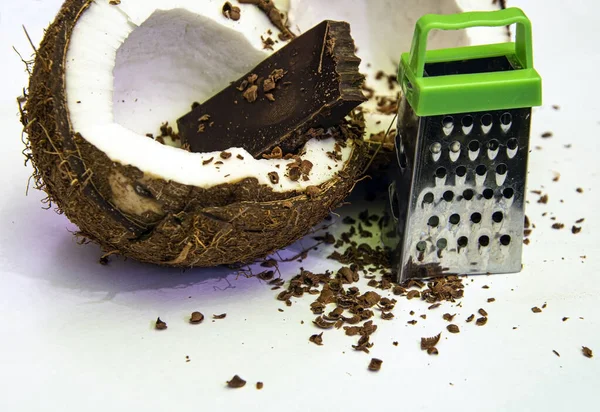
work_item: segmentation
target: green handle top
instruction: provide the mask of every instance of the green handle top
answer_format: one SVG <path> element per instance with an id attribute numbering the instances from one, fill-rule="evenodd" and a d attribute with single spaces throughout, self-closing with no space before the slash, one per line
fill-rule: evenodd
<path id="1" fill-rule="evenodd" d="M 410 53 L 410 69 L 418 78 L 423 77 L 428 36 L 430 31 L 434 29 L 449 30 L 457 30 L 480 26 L 489 27 L 496 27 L 517 24 L 515 48 L 516 55 L 524 69 L 533 68 L 532 36 L 531 23 L 522 10 L 518 8 L 508 8 L 503 10 L 484 12 L 467 12 L 459 14 L 447 15 L 428 14 L 423 16 L 417 21 Z"/>

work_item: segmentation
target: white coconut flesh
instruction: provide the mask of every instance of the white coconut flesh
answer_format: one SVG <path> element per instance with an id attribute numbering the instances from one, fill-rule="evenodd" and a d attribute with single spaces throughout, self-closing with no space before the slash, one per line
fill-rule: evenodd
<path id="1" fill-rule="evenodd" d="M 227 160 L 219 158 L 220 152 L 193 153 L 182 150 L 167 139 L 166 146 L 145 135 L 157 135 L 159 126 L 166 121 L 176 131 L 176 120 L 189 111 L 193 102 L 203 102 L 249 71 L 272 53 L 263 49 L 261 36 L 274 38 L 276 51 L 286 44 L 277 40 L 278 31 L 256 6 L 236 4 L 241 8 L 241 19 L 236 22 L 222 16 L 223 0 L 122 0 L 119 5 L 111 5 L 108 0 L 96 0 L 80 17 L 73 31 L 68 48 L 65 71 L 67 102 L 72 128 L 115 162 L 136 167 L 148 175 L 183 184 L 205 188 L 251 177 L 279 192 L 303 189 L 329 181 L 351 159 L 353 148 L 351 141 L 341 152 L 342 160 L 336 161 L 326 154 L 334 150 L 335 139 L 309 140 L 302 151 L 302 158 L 313 162 L 309 180 L 294 181 L 282 176 L 289 161 L 278 159 L 255 159 L 242 148 L 227 149 L 233 155 Z M 366 73 L 369 86 L 376 90 L 376 96 L 394 96 L 397 90 L 390 91 L 386 83 L 373 81 L 376 71 L 395 72 L 400 53 L 410 47 L 415 20 L 424 13 L 453 13 L 462 10 L 490 8 L 491 1 L 459 0 L 459 4 L 446 0 L 406 0 L 402 1 L 334 0 L 281 0 L 275 2 L 283 12 L 289 12 L 290 27 L 297 32 L 304 32 L 325 19 L 348 21 L 362 61 L 361 72 Z M 464 32 L 443 32 L 430 35 L 430 48 L 464 45 L 470 41 Z M 378 113 L 373 100 L 365 104 L 368 136 L 382 130 L 391 120 L 391 116 Z M 476 31 L 478 43 L 506 41 L 503 30 Z M 267 175 L 274 170 L 280 174 L 279 183 L 273 184 Z M 212 158 L 210 166 L 202 163 Z"/>

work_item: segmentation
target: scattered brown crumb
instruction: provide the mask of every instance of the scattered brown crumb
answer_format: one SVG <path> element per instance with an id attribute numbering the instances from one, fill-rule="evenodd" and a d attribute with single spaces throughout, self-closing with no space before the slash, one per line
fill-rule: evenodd
<path id="1" fill-rule="evenodd" d="M 225 2 L 222 8 L 222 13 L 225 17 L 234 21 L 238 21 L 241 17 L 241 13 L 240 8 L 236 6 L 231 6 L 233 5 L 229 2 Z"/>
<path id="2" fill-rule="evenodd" d="M 257 382 L 256 385 L 256 389 L 259 390 L 263 389 L 264 385 L 263 382 Z"/>
<path id="3" fill-rule="evenodd" d="M 574 225 L 575 226 L 572 226 L 571 230 L 573 234 L 577 234 L 581 232 L 582 228 L 583 227 L 579 227 Z"/>
<path id="4" fill-rule="evenodd" d="M 247 90 L 243 92 L 243 96 L 247 101 L 251 103 L 255 101 L 256 101 L 257 98 L 258 86 L 254 85 L 251 85 Z"/>
<path id="5" fill-rule="evenodd" d="M 398 346 L 398 341 L 394 341 L 393 344 L 394 346 Z"/>
<path id="6" fill-rule="evenodd" d="M 549 131 L 545 132 L 540 136 L 543 138 L 549 138 L 553 136 L 553 133 Z"/>
<path id="7" fill-rule="evenodd" d="M 475 315 L 473 314 L 471 314 L 466 320 L 466 322 L 470 322 L 474 319 Z"/>
<path id="8" fill-rule="evenodd" d="M 274 171 L 275 172 L 272 172 L 268 173 L 268 176 L 272 184 L 275 184 L 279 183 L 279 177 L 278 173 Z"/>
<path id="9" fill-rule="evenodd" d="M 421 349 L 423 350 L 427 350 L 435 347 L 439 341 L 441 337 L 441 332 L 437 335 L 432 337 L 422 337 L 421 340 Z"/>
<path id="10" fill-rule="evenodd" d="M 489 303 L 491 303 L 495 301 L 495 298 L 491 297 L 493 298 L 488 298 L 487 301 Z"/>
<path id="11" fill-rule="evenodd" d="M 371 371 L 378 371 L 382 368 L 381 367 L 383 361 L 379 359 L 375 358 L 372 358 L 369 364 L 368 369 Z"/>
<path id="12" fill-rule="evenodd" d="M 190 323 L 195 324 L 201 323 L 204 319 L 204 315 L 200 312 L 196 311 L 192 313 L 190 319 Z"/>
<path id="13" fill-rule="evenodd" d="M 593 353 L 591 349 L 585 346 L 582 346 L 582 352 L 584 356 L 588 358 L 592 358 L 593 357 Z"/>
<path id="14" fill-rule="evenodd" d="M 458 326 L 454 324 L 451 324 L 447 326 L 447 330 L 451 333 L 459 333 L 460 331 L 459 327 Z"/>
<path id="15" fill-rule="evenodd" d="M 558 357 L 560 357 L 560 355 L 556 350 L 552 350 L 553 353 Z"/>
<path id="16" fill-rule="evenodd" d="M 535 306 L 537 307 L 532 307 L 531 310 L 533 313 L 541 313 L 542 311 L 539 307 Z"/>
<path id="17" fill-rule="evenodd" d="M 228 315 L 225 313 L 218 315 L 213 314 L 213 319 L 223 319 Z"/>
<path id="18" fill-rule="evenodd" d="M 489 315 L 488 314 L 483 308 L 480 308 L 478 311 L 478 312 L 480 315 L 485 317 Z"/>
<path id="19" fill-rule="evenodd" d="M 484 285 L 483 284 L 482 289 L 489 289 L 489 286 L 488 285 Z"/>
<path id="20" fill-rule="evenodd" d="M 121 0 L 110 0 L 109 3 L 111 5 L 119 5 L 121 2 Z"/>
<path id="21" fill-rule="evenodd" d="M 390 312 L 382 312 L 381 317 L 382 319 L 386 320 L 390 320 L 394 318 L 394 314 Z"/>
<path id="22" fill-rule="evenodd" d="M 579 193 L 583 193 L 584 191 L 584 189 L 580 187 L 576 189 L 576 192 Z"/>
<path id="23" fill-rule="evenodd" d="M 552 108 L 555 110 L 559 110 L 560 108 L 560 106 L 558 105 L 552 105 Z"/>
<path id="24" fill-rule="evenodd" d="M 236 159 L 243 160 L 244 160 L 244 157 L 240 154 L 239 153 L 236 157 L 238 158 Z"/>
<path id="25" fill-rule="evenodd" d="M 261 39 L 263 43 L 263 49 L 269 50 L 273 50 L 273 46 L 275 43 L 271 37 L 269 36 L 268 36 L 265 38 L 264 39 L 262 35 L 261 38 Z"/>
<path id="26" fill-rule="evenodd" d="M 529 245 L 530 244 L 530 240 L 528 239 L 524 239 L 523 242 L 525 245 Z"/>
<path id="27" fill-rule="evenodd" d="M 559 222 L 555 223 L 551 226 L 554 230 L 555 229 L 559 230 L 564 228 L 566 226 L 562 223 L 557 223 Z"/>
<path id="28" fill-rule="evenodd" d="M 576 221 L 575 223 L 579 224 L 584 222 L 585 220 L 585 218 L 581 218 L 577 220 Z"/>
<path id="29" fill-rule="evenodd" d="M 207 165 L 211 163 L 214 159 L 214 157 L 210 157 L 212 158 L 203 161 L 202 163 L 203 165 Z"/>
<path id="30" fill-rule="evenodd" d="M 408 323 L 406 324 L 415 325 L 417 324 L 417 320 L 410 320 L 406 322 Z"/>
<path id="31" fill-rule="evenodd" d="M 321 334 L 315 334 L 311 336 L 310 335 L 309 341 L 315 343 L 315 344 L 320 346 L 323 344 L 323 340 L 322 338 L 323 332 L 319 333 Z"/>
<path id="32" fill-rule="evenodd" d="M 224 151 L 220 153 L 220 157 L 223 159 L 228 159 L 233 155 L 229 152 Z"/>
<path id="33" fill-rule="evenodd" d="M 488 319 L 488 318 L 484 316 L 479 318 L 476 321 L 476 325 L 478 326 L 482 326 L 486 324 Z"/>
<path id="34" fill-rule="evenodd" d="M 539 198 L 537 202 L 543 204 L 547 204 L 549 199 L 548 195 L 546 193 Z"/>
<path id="35" fill-rule="evenodd" d="M 545 309 L 547 307 L 547 303 L 545 303 L 542 305 L 542 309 Z"/>
<path id="36" fill-rule="evenodd" d="M 428 310 L 432 310 L 437 308 L 442 305 L 440 304 L 442 303 L 435 303 L 431 305 L 428 308 Z"/>
<path id="37" fill-rule="evenodd" d="M 570 318 L 568 317 L 563 317 L 562 320 L 564 322 L 568 320 Z"/>
<path id="38" fill-rule="evenodd" d="M 228 387 L 233 388 L 240 388 L 244 386 L 245 386 L 246 383 L 247 382 L 237 375 L 236 375 L 229 381 L 227 381 L 227 383 Z"/>
<path id="39" fill-rule="evenodd" d="M 155 329 L 159 330 L 163 330 L 167 329 L 167 323 L 161 320 L 160 317 L 158 317 L 155 324 Z"/>
<path id="40" fill-rule="evenodd" d="M 560 180 L 561 174 L 557 172 L 554 172 L 554 176 L 552 180 L 555 182 L 558 182 Z"/>

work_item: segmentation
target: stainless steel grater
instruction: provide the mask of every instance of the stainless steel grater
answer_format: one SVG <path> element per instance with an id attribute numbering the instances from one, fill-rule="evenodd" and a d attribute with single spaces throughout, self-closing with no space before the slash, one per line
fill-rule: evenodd
<path id="1" fill-rule="evenodd" d="M 403 55 L 399 77 L 404 93 L 399 109 L 396 143 L 397 165 L 393 173 L 390 189 L 390 216 L 383 240 L 392 248 L 398 281 L 414 278 L 427 278 L 447 274 L 520 272 L 523 240 L 524 208 L 531 111 L 531 107 L 541 102 L 541 81 L 531 62 L 531 38 L 530 23 L 520 9 L 507 9 L 499 12 L 466 13 L 452 16 L 427 15 L 418 21 L 411 53 Z M 482 46 L 425 52 L 424 39 L 431 28 L 460 28 L 482 25 L 502 25 L 518 22 L 517 44 Z"/>

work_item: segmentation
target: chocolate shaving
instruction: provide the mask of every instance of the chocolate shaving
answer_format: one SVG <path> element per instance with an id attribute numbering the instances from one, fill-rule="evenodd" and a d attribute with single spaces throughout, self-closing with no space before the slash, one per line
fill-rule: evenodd
<path id="1" fill-rule="evenodd" d="M 155 329 L 159 330 L 163 330 L 167 329 L 167 323 L 161 320 L 160 317 L 158 317 L 155 324 Z"/>
<path id="2" fill-rule="evenodd" d="M 296 37 L 296 35 L 290 31 L 286 24 L 285 14 L 281 13 L 277 8 L 272 0 L 238 0 L 240 4 L 252 4 L 257 6 L 260 10 L 264 12 L 271 22 L 281 33 L 279 37 L 283 40 L 292 39 Z"/>
<path id="3" fill-rule="evenodd" d="M 213 314 L 213 319 L 223 319 L 228 315 L 225 313 L 218 315 Z"/>
<path id="4" fill-rule="evenodd" d="M 427 337 L 429 338 L 423 337 L 421 339 L 421 349 L 423 350 L 427 350 L 435 347 L 438 343 L 441 337 L 441 333 L 433 337 Z"/>
<path id="5" fill-rule="evenodd" d="M 235 376 L 229 381 L 227 381 L 227 384 L 229 388 L 240 388 L 245 386 L 246 383 L 247 382 L 237 375 L 233 375 Z"/>
<path id="6" fill-rule="evenodd" d="M 372 358 L 369 364 L 368 369 L 371 371 L 378 371 L 382 368 L 381 367 L 383 361 L 379 359 L 375 358 Z"/>
<path id="7" fill-rule="evenodd" d="M 482 326 L 486 324 L 488 319 L 488 318 L 484 316 L 479 318 L 476 321 L 476 325 L 478 326 Z"/>
<path id="8" fill-rule="evenodd" d="M 195 324 L 201 323 L 204 319 L 204 315 L 201 313 L 197 311 L 196 311 L 192 313 L 190 319 L 190 323 Z"/>
<path id="9" fill-rule="evenodd" d="M 447 326 L 447 330 L 451 333 L 453 333 L 455 334 L 460 332 L 460 330 L 458 326 L 454 324 L 451 324 Z"/>
<path id="10" fill-rule="evenodd" d="M 312 335 L 309 339 L 309 341 L 315 343 L 315 344 L 320 346 L 323 344 L 323 340 L 322 338 L 323 332 L 319 333 L 321 334 L 316 334 Z"/>

